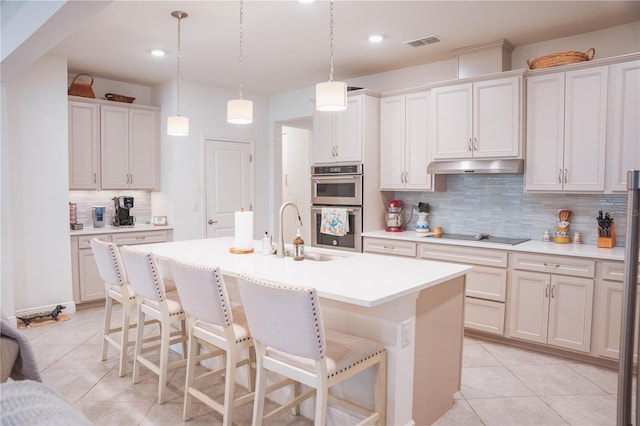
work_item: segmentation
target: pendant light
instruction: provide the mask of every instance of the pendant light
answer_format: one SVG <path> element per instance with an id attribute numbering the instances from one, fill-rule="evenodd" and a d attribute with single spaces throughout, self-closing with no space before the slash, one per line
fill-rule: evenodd
<path id="1" fill-rule="evenodd" d="M 346 83 L 333 81 L 334 63 L 334 48 L 333 44 L 334 32 L 334 1 L 332 0 L 330 4 L 330 68 L 329 81 L 316 84 L 316 109 L 320 111 L 338 111 L 345 110 L 347 106 L 346 97 L 347 99 L 347 87 Z"/>
<path id="2" fill-rule="evenodd" d="M 182 11 L 174 11 L 170 14 L 178 20 L 177 43 L 177 115 L 168 117 L 167 124 L 167 134 L 173 136 L 189 136 L 189 118 L 180 115 L 180 74 L 181 44 L 181 20 L 189 16 L 187 13 Z"/>
<path id="3" fill-rule="evenodd" d="M 248 124 L 252 123 L 253 113 L 253 102 L 249 100 L 243 99 L 242 90 L 243 64 L 243 5 L 244 1 L 240 0 L 240 26 L 239 49 L 239 99 L 235 99 L 227 101 L 227 122 L 235 124 Z"/>

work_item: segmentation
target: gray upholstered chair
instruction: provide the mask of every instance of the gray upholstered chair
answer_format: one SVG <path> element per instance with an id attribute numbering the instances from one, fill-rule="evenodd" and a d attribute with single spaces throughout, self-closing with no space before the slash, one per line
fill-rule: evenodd
<path id="1" fill-rule="evenodd" d="M 175 284 L 188 320 L 189 342 L 183 417 L 184 422 L 191 418 L 191 408 L 194 396 L 223 415 L 223 426 L 231 426 L 234 407 L 253 401 L 254 371 L 250 366 L 254 358 L 253 345 L 242 306 L 232 307 L 223 278 L 219 269 L 196 266 L 172 260 L 171 269 Z M 225 377 L 224 403 L 221 404 L 196 387 L 196 383 L 203 383 L 205 378 L 223 373 Z M 226 362 L 224 368 L 206 372 L 196 377 L 196 364 L 206 359 L 223 355 Z M 236 367 L 248 366 L 248 394 L 235 398 L 236 376 Z M 201 353 L 200 347 L 207 347 L 209 352 Z"/>
<path id="2" fill-rule="evenodd" d="M 187 341 L 186 314 L 183 309 L 177 292 L 167 292 L 154 255 L 150 253 L 144 253 L 124 246 L 119 250 L 132 287 L 137 297 L 138 315 L 133 372 L 133 383 L 139 383 L 140 363 L 159 376 L 158 397 L 158 403 L 162 405 L 165 401 L 166 386 L 168 379 L 168 371 L 186 365 Z M 144 324 L 147 319 L 158 321 L 160 328 L 160 358 L 158 364 L 146 354 L 156 348 L 157 343 L 150 347 L 144 347 Z M 169 362 L 169 354 L 170 346 L 182 342 L 183 359 Z"/>
<path id="3" fill-rule="evenodd" d="M 109 344 L 119 352 L 119 377 L 125 376 L 128 348 L 135 343 L 129 340 L 129 330 L 136 325 L 130 323 L 132 307 L 136 305 L 136 297 L 129 284 L 118 248 L 114 243 L 101 241 L 96 238 L 92 238 L 90 244 L 100 276 L 104 282 L 105 290 L 105 311 L 103 333 L 102 360 L 106 361 Z M 112 328 L 112 313 L 114 301 L 122 305 L 122 321 L 120 326 Z M 117 333 L 121 333 L 118 341 L 112 336 Z"/>
<path id="4" fill-rule="evenodd" d="M 364 417 L 361 424 L 386 423 L 386 351 L 383 345 L 373 341 L 324 328 L 318 297 L 316 289 L 304 287 L 293 287 L 267 282 L 244 274 L 238 280 L 239 289 L 256 350 L 257 375 L 253 419 L 253 425 L 261 425 L 264 420 L 288 408 L 296 406 L 315 393 L 315 425 L 323 426 L 326 422 L 328 400 Z M 377 367 L 374 389 L 374 407 L 372 411 L 329 394 L 329 388 L 371 367 Z M 294 395 L 292 400 L 263 417 L 266 388 L 266 373 L 267 369 L 312 388 L 303 395 Z"/>

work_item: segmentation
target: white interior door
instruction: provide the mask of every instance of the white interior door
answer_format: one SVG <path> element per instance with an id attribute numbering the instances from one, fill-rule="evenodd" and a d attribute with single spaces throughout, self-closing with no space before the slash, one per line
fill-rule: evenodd
<path id="1" fill-rule="evenodd" d="M 252 204 L 251 184 L 253 180 L 252 143 L 242 142 L 235 142 L 212 140 L 205 140 L 206 152 L 205 156 L 206 216 L 206 237 L 210 238 L 234 235 L 234 213 L 242 208 L 246 211 L 253 211 Z"/>

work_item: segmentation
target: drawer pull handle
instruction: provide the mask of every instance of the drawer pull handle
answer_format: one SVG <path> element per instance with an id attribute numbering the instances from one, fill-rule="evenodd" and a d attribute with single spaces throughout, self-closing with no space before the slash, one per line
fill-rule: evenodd
<path id="1" fill-rule="evenodd" d="M 146 236 L 139 236 L 137 237 L 136 238 L 136 239 L 141 240 L 147 239 L 146 238 Z"/>
<path id="2" fill-rule="evenodd" d="M 547 297 L 548 299 L 549 295 L 549 283 L 547 283 L 545 287 L 545 297 Z"/>
<path id="3" fill-rule="evenodd" d="M 554 283 L 551 287 L 551 298 L 554 298 L 554 293 L 555 285 Z"/>
<path id="4" fill-rule="evenodd" d="M 389 245 L 384 245 L 383 247 L 386 249 L 390 249 L 392 250 L 396 247 Z"/>
<path id="5" fill-rule="evenodd" d="M 560 266 L 560 264 L 553 264 L 544 262 L 544 266 L 548 267 L 559 268 Z"/>

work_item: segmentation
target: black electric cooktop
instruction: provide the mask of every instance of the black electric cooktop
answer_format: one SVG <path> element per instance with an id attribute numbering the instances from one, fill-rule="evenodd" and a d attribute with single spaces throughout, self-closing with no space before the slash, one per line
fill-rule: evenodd
<path id="1" fill-rule="evenodd" d="M 531 240 L 528 238 L 519 238 L 497 237 L 486 234 L 485 233 L 468 235 L 464 234 L 443 233 L 439 236 L 432 236 L 432 238 L 437 238 L 454 240 L 473 241 L 492 243 L 511 245 L 519 244 Z"/>

